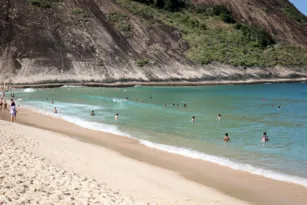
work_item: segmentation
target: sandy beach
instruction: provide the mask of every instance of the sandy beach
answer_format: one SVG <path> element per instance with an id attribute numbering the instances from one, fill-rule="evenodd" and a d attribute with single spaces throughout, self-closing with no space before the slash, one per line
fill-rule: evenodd
<path id="1" fill-rule="evenodd" d="M 97 203 L 102 204 L 224 204 L 250 204 L 307 205 L 307 190 L 304 186 L 277 181 L 224 167 L 204 161 L 184 157 L 149 148 L 142 145 L 136 140 L 97 131 L 89 130 L 50 116 L 40 114 L 24 108 L 19 108 L 17 121 L 23 125 L 1 121 L 1 150 L 0 168 L 1 178 L 0 201 L 4 204 L 19 204 L 21 199 L 30 204 L 36 204 L 35 200 L 42 204 L 93 204 Z M 1 119 L 8 120 L 10 114 L 6 111 L 0 111 Z"/>

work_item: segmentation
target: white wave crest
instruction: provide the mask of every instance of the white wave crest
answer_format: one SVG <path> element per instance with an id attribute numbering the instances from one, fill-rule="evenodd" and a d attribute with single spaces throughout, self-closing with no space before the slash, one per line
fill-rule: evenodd
<path id="1" fill-rule="evenodd" d="M 36 92 L 36 90 L 32 88 L 27 88 L 22 91 L 28 93 L 32 92 Z"/>
<path id="2" fill-rule="evenodd" d="M 302 186 L 307 187 L 307 179 L 301 177 L 290 175 L 285 174 L 273 171 L 255 167 L 248 164 L 234 162 L 226 158 L 219 157 L 212 155 L 207 154 L 190 149 L 186 148 L 172 146 L 161 144 L 155 143 L 148 141 L 144 140 L 140 140 L 140 143 L 148 147 L 175 154 L 195 159 L 199 159 L 217 164 L 237 170 L 245 171 L 253 174 L 280 181 L 297 184 Z"/>

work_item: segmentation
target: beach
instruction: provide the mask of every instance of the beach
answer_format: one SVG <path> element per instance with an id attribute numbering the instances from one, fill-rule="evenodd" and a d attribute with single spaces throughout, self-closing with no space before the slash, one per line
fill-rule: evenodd
<path id="1" fill-rule="evenodd" d="M 159 204 L 268 204 L 290 204 L 303 205 L 307 203 L 307 189 L 299 185 L 277 181 L 241 171 L 231 169 L 215 164 L 200 160 L 188 158 L 179 155 L 167 153 L 159 150 L 149 148 L 141 144 L 136 140 L 97 131 L 86 129 L 60 119 L 34 112 L 28 109 L 19 107 L 17 121 L 24 125 L 9 123 L 1 121 L 1 138 L 9 144 L 1 147 L 3 153 L 12 153 L 13 158 L 4 154 L 5 159 L 1 161 L 14 167 L 19 167 L 17 160 L 21 160 L 29 166 L 34 166 L 33 170 L 37 170 L 39 181 L 54 180 L 65 181 L 65 179 L 40 176 L 44 171 L 38 170 L 46 166 L 30 162 L 32 156 L 46 159 L 48 166 L 60 165 L 56 168 L 48 169 L 47 173 L 58 168 L 55 174 L 64 170 L 69 174 L 63 178 L 68 178 L 78 174 L 77 180 L 82 181 L 83 177 L 96 181 L 93 186 L 104 185 L 100 192 L 111 193 L 108 204 L 120 204 L 121 197 L 128 201 L 123 204 L 136 204 L 140 203 Z M 1 166 L 2 170 L 13 169 L 24 174 L 31 174 L 27 168 L 23 169 Z M 1 119 L 9 120 L 9 112 L 1 111 Z M 4 180 L 8 182 L 15 181 L 15 177 L 20 173 L 13 174 Z M 67 183 L 60 187 L 70 189 L 75 185 Z M 33 192 L 20 190 L 30 197 L 33 197 Z M 9 185 L 1 194 L 6 195 L 11 188 Z M 85 187 L 82 194 L 86 194 L 89 189 Z M 25 182 L 29 183 L 29 177 L 24 177 Z M 23 156 L 30 161 L 19 159 Z M 100 200 L 98 196 L 94 196 L 95 200 Z M 86 197 L 78 200 L 89 200 Z M 87 184 L 83 186 L 81 182 L 82 187 L 93 185 Z M 65 200 L 70 200 L 64 195 Z M 25 152 L 20 155 L 19 151 Z M 16 200 L 21 198 L 15 196 Z M 45 193 L 41 193 L 43 198 Z"/>
<path id="2" fill-rule="evenodd" d="M 58 133 L 8 122 L 0 121 L 1 130 L 0 169 L 1 177 L 0 204 L 117 204 L 208 204 L 250 204 L 223 194 L 215 190 L 184 179 L 174 172 L 131 159 L 103 147 L 76 140 Z M 20 113 L 20 120 L 31 113 L 21 109 Z"/>

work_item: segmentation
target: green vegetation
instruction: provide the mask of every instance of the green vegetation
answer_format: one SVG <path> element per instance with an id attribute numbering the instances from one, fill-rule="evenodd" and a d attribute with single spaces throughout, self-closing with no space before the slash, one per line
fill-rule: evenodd
<path id="1" fill-rule="evenodd" d="M 153 6 L 153 7 L 170 11 L 174 12 L 175 11 L 179 11 L 183 8 L 187 7 L 189 5 L 189 1 L 187 0 L 134 0 L 136 1 L 140 3 L 141 3 Z"/>
<path id="2" fill-rule="evenodd" d="M 72 14 L 73 14 L 79 17 L 81 21 L 82 20 L 87 21 L 89 19 L 90 15 L 91 14 L 87 11 L 81 8 L 75 8 L 72 10 Z"/>
<path id="3" fill-rule="evenodd" d="M 305 25 L 307 25 L 307 16 L 306 16 L 303 14 L 297 11 L 298 10 L 294 7 L 296 6 L 291 5 L 290 7 L 290 5 L 283 8 L 283 13 L 289 18 Z"/>
<path id="4" fill-rule="evenodd" d="M 221 13 L 226 13 L 230 14 L 229 11 L 225 11 L 223 7 L 217 8 L 210 7 L 181 9 L 179 12 L 172 12 L 167 10 L 161 9 L 134 1 L 126 0 L 116 0 L 122 5 L 135 15 L 143 17 L 143 23 L 149 27 L 165 24 L 180 31 L 182 35 L 182 39 L 189 44 L 189 48 L 185 53 L 186 57 L 201 64 L 207 64 L 214 61 L 232 65 L 250 67 L 257 66 L 270 67 L 278 65 L 294 65 L 298 66 L 307 65 L 307 49 L 292 46 L 277 44 L 272 40 L 271 36 L 261 29 L 256 27 L 242 24 L 232 24 L 233 21 L 227 23 L 222 21 Z"/>
<path id="5" fill-rule="evenodd" d="M 34 6 L 42 8 L 51 8 L 53 2 L 56 2 L 56 0 L 29 0 L 30 3 Z"/>
<path id="6" fill-rule="evenodd" d="M 132 29 L 132 27 L 129 21 L 129 17 L 125 14 L 117 12 L 114 12 L 107 15 L 107 17 L 108 21 L 112 24 L 117 28 L 117 30 L 124 32 L 130 32 Z"/>
<path id="7" fill-rule="evenodd" d="M 138 59 L 136 60 L 136 64 L 140 67 L 142 67 L 148 64 L 149 64 L 149 60 L 145 58 L 143 59 Z"/>
<path id="8" fill-rule="evenodd" d="M 249 42 L 253 42 L 257 43 L 256 47 L 260 47 L 264 48 L 270 45 L 276 44 L 275 43 L 275 42 L 272 38 L 267 32 L 260 28 L 248 25 L 245 25 L 238 23 L 234 26 L 236 30 L 241 30 L 243 34 L 245 37 L 245 41 Z"/>

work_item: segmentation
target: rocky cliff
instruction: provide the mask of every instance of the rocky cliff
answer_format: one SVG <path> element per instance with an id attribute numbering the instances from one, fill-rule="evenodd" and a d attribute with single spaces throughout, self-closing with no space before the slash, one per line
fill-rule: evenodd
<path id="1" fill-rule="evenodd" d="M 220 48 L 198 52 L 199 46 L 193 44 L 193 40 L 187 35 L 190 31 L 197 33 L 201 27 L 188 27 L 186 31 L 174 20 L 169 21 L 167 15 L 189 15 L 189 19 L 194 18 L 194 14 L 187 9 L 175 13 L 159 10 L 136 2 L 107 0 L 1 0 L 0 7 L 0 81 L 16 83 L 90 82 L 105 82 L 103 83 L 138 81 L 180 81 L 235 80 L 307 77 L 307 53 L 305 47 L 307 47 L 306 25 L 304 21 L 291 18 L 282 10 L 289 7 L 293 10 L 292 5 L 285 1 L 286 6 L 275 0 L 231 0 L 227 1 L 209 0 L 193 0 L 192 3 L 198 7 L 210 7 L 219 4 L 225 5 L 233 15 L 236 21 L 248 25 L 254 25 L 266 29 L 278 44 L 265 48 L 242 48 L 242 52 L 228 49 L 229 55 L 224 54 Z M 224 33 L 224 29 L 231 34 L 237 32 L 236 36 L 241 35 L 233 26 L 219 21 L 217 17 L 209 17 L 203 20 L 206 24 L 206 30 L 198 36 L 204 36 L 212 31 L 218 31 L 219 35 Z M 276 63 L 271 66 L 263 66 L 257 52 L 270 56 L 273 49 L 276 57 L 272 55 Z M 282 45 L 290 46 L 291 44 L 302 48 L 280 49 L 280 53 L 286 56 L 281 58 L 279 62 L 277 49 Z M 198 61 L 202 56 L 211 52 L 221 52 L 221 57 L 211 55 L 208 61 Z M 230 54 L 236 52 L 248 55 L 246 59 L 258 56 L 251 64 L 246 64 L 244 57 Z M 156 13 L 152 16 L 147 16 L 146 12 L 140 13 L 140 7 Z M 197 23 L 201 22 L 204 15 L 195 13 Z M 232 63 L 231 58 L 239 58 L 239 64 Z M 214 40 L 210 45 L 214 46 L 215 39 L 214 35 L 210 37 Z M 218 36 L 219 44 L 225 41 Z M 289 58 L 289 63 L 282 59 Z"/>

